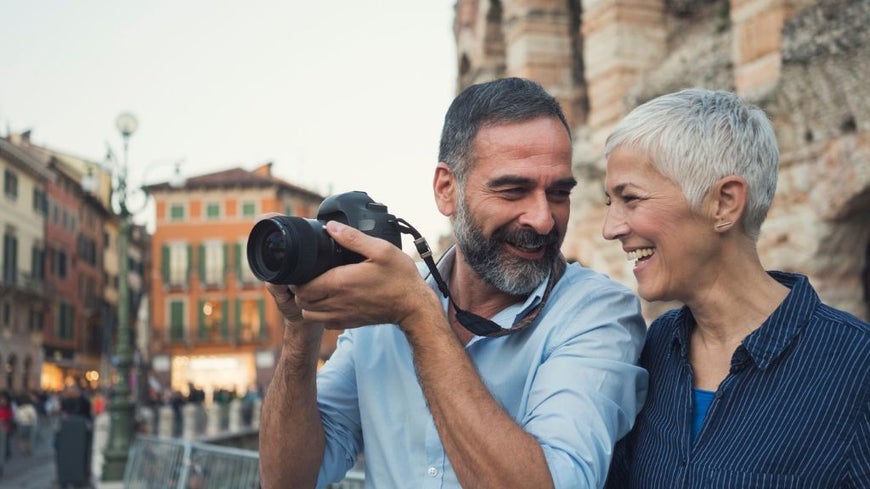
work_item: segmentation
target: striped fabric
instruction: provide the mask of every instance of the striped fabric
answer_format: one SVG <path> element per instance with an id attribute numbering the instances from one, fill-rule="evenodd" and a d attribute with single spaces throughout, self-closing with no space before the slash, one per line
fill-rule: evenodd
<path id="1" fill-rule="evenodd" d="M 730 372 L 716 392 L 695 444 L 691 442 L 693 372 L 687 359 L 688 339 L 694 320 L 688 308 L 668 312 L 652 323 L 640 362 L 650 372 L 649 396 L 632 432 L 618 443 L 607 487 L 665 489 L 692 488 L 870 488 L 870 324 L 823 304 L 805 276 L 769 271 L 770 275 L 792 290 L 785 300 L 758 330 L 749 335 L 733 354 Z"/>

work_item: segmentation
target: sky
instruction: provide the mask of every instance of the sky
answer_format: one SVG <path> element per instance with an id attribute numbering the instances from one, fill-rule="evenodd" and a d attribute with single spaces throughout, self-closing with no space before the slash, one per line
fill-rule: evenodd
<path id="1" fill-rule="evenodd" d="M 105 0 L 0 0 L 0 135 L 31 129 L 32 142 L 96 161 L 102 160 L 109 145 L 116 154 L 124 154 L 115 119 L 120 112 L 133 112 L 140 125 L 129 141 L 128 179 L 130 186 L 169 181 L 174 161 L 181 161 L 181 174 L 187 177 L 239 167 L 250 170 L 269 161 L 275 176 L 325 195 L 361 189 L 419 229 L 434 247 L 438 237 L 449 231 L 448 221 L 436 210 L 431 187 L 443 117 L 456 91 L 456 52 L 452 29 L 454 0 L 300 1 L 155 0 L 122 2 Z"/>

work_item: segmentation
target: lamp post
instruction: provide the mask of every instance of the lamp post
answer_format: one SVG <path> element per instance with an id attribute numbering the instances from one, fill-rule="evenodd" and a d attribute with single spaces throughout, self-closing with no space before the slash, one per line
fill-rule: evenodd
<path id="1" fill-rule="evenodd" d="M 117 177 L 114 183 L 114 200 L 118 203 L 119 223 L 118 249 L 119 253 L 118 273 L 119 277 L 118 290 L 118 323 L 115 355 L 116 357 L 117 379 L 113 387 L 108 410 L 110 414 L 110 428 L 108 441 L 104 453 L 102 481 L 116 481 L 122 479 L 126 465 L 133 432 L 135 405 L 131 398 L 129 375 L 133 360 L 132 355 L 129 310 L 128 259 L 128 244 L 130 224 L 132 214 L 127 206 L 127 160 L 129 139 L 138 127 L 138 121 L 132 113 L 124 112 L 117 117 L 115 122 L 123 141 L 123 159 L 117 167 Z"/>

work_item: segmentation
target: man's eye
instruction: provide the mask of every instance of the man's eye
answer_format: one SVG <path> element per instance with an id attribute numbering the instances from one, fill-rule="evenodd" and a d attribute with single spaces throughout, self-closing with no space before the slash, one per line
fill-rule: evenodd
<path id="1" fill-rule="evenodd" d="M 519 197 L 526 194 L 525 188 L 516 187 L 514 188 L 508 188 L 501 190 L 501 194 L 509 198 L 514 198 Z"/>

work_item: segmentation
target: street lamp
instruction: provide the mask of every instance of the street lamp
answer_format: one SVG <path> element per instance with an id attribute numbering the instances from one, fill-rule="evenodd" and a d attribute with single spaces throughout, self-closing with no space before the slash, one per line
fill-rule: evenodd
<path id="1" fill-rule="evenodd" d="M 138 127 L 138 121 L 134 115 L 126 111 L 116 117 L 115 124 L 122 137 L 123 145 L 123 159 L 119 161 L 110 148 L 107 157 L 111 166 L 113 175 L 111 205 L 116 208 L 119 218 L 118 249 L 118 303 L 116 348 L 115 349 L 116 381 L 112 389 L 108 410 L 110 415 L 109 435 L 104 452 L 104 459 L 102 481 L 117 481 L 123 478 L 134 430 L 135 412 L 135 403 L 132 398 L 129 378 L 134 359 L 131 337 L 130 312 L 129 265 L 129 244 L 131 224 L 133 215 L 143 210 L 149 199 L 144 188 L 133 189 L 145 194 L 140 207 L 132 210 L 127 198 L 132 196 L 127 185 L 129 139 Z M 180 174 L 180 161 L 176 160 L 173 178 L 169 183 L 172 188 L 182 187 L 185 183 Z M 91 191 L 96 185 L 92 174 L 87 174 L 83 181 L 83 188 Z M 156 166 L 149 166 L 149 171 Z"/>
<path id="2" fill-rule="evenodd" d="M 118 271 L 118 323 L 115 356 L 116 356 L 117 380 L 112 390 L 109 406 L 110 420 L 109 436 L 104 453 L 102 481 L 116 481 L 122 479 L 126 465 L 133 432 L 135 406 L 130 394 L 129 373 L 133 361 L 131 343 L 129 313 L 128 255 L 128 244 L 130 224 L 132 214 L 127 206 L 127 161 L 129 137 L 138 129 L 138 121 L 134 115 L 128 112 L 123 112 L 114 120 L 123 140 L 123 159 L 120 164 L 116 161 L 117 176 L 114 182 L 113 201 L 118 203 L 119 226 L 118 245 L 119 256 Z"/>

